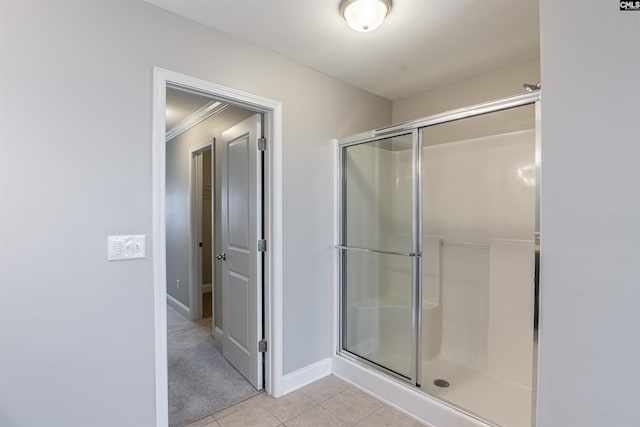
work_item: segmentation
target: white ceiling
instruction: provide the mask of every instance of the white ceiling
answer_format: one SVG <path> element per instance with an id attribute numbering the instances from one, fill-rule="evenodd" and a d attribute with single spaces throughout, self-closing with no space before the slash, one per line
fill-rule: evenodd
<path id="1" fill-rule="evenodd" d="M 338 11 L 339 0 L 145 0 L 153 4 L 221 31 L 275 51 L 293 60 L 391 100 L 397 100 L 441 85 L 485 72 L 507 64 L 533 58 L 539 56 L 538 0 L 393 0 L 392 11 L 379 29 L 370 33 L 359 33 L 349 29 Z"/>

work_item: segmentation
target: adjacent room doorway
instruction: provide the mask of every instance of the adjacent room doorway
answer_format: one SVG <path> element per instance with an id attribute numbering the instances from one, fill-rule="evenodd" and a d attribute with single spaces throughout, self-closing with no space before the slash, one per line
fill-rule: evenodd
<path id="1" fill-rule="evenodd" d="M 157 425 L 168 425 L 167 326 L 166 301 L 173 299 L 184 306 L 190 319 L 202 318 L 203 271 L 191 268 L 188 281 L 188 298 L 178 292 L 180 281 L 171 276 L 173 259 L 166 256 L 172 237 L 167 225 L 173 221 L 172 200 L 176 195 L 166 184 L 170 167 L 164 145 L 165 139 L 166 88 L 170 87 L 207 97 L 214 103 L 221 103 L 252 112 L 250 116 L 220 134 L 219 139 L 211 140 L 211 156 L 221 155 L 212 164 L 212 176 L 219 175 L 219 195 L 212 186 L 213 198 L 219 197 L 219 225 L 211 224 L 212 244 L 217 235 L 221 241 L 221 251 L 210 251 L 213 263 L 212 284 L 213 314 L 211 335 L 214 336 L 216 304 L 222 303 L 222 354 L 258 390 L 264 388 L 271 395 L 280 396 L 282 376 L 281 339 L 281 226 L 281 116 L 279 103 L 165 70 L 154 69 L 154 142 L 153 146 L 154 184 L 154 228 L 153 232 L 156 342 L 156 383 Z M 202 268 L 202 214 L 190 228 L 189 266 Z M 190 210 L 201 209 L 204 183 L 195 181 L 191 186 L 197 197 L 190 197 Z M 201 164 L 206 148 L 190 153 L 188 161 L 195 169 Z M 222 295 L 216 296 L 215 275 L 222 276 Z M 216 215 L 215 203 L 212 203 L 212 219 Z"/>

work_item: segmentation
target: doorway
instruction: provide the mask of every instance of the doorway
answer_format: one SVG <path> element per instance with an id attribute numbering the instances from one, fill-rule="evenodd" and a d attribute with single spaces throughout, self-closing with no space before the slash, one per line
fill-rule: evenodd
<path id="1" fill-rule="evenodd" d="M 179 427 L 202 418 L 252 396 L 263 389 L 262 368 L 264 355 L 258 351 L 258 343 L 262 338 L 262 257 L 256 246 L 262 236 L 262 157 L 264 152 L 257 149 L 258 139 L 262 137 L 262 114 L 234 107 L 215 99 L 168 86 L 166 90 L 167 129 L 166 158 L 166 234 L 168 326 L 167 333 L 169 412 L 169 425 Z M 211 311 L 205 310 L 205 302 L 210 302 Z M 212 281 L 214 269 L 218 280 Z M 212 316 L 214 304 L 217 320 Z M 214 292 L 206 292 L 207 284 Z M 214 261 L 212 248 L 217 254 Z"/>
<path id="2" fill-rule="evenodd" d="M 208 98 L 210 102 L 228 104 L 230 109 L 243 109 L 259 119 L 255 128 L 264 132 L 267 150 L 254 164 L 264 168 L 264 182 L 254 181 L 256 190 L 261 189 L 262 196 L 254 200 L 254 207 L 262 209 L 265 216 L 252 216 L 253 229 L 240 230 L 238 218 L 243 216 L 234 215 L 229 223 L 221 227 L 223 240 L 227 229 L 225 252 L 230 258 L 224 259 L 225 253 L 217 253 L 223 266 L 212 267 L 213 325 L 218 324 L 216 312 L 217 301 L 215 276 L 220 271 L 238 285 L 238 279 L 247 277 L 234 262 L 239 256 L 228 254 L 230 250 L 241 248 L 239 237 L 245 237 L 250 246 L 254 246 L 255 258 L 264 261 L 260 263 L 248 262 L 260 277 L 253 278 L 258 283 L 264 283 L 264 316 L 262 303 L 247 312 L 249 318 L 256 320 L 264 319 L 264 325 L 256 323 L 257 334 L 242 341 L 241 327 L 233 329 L 234 323 L 243 325 L 237 310 L 230 310 L 236 317 L 228 320 L 227 328 L 222 321 L 223 341 L 235 344 L 235 351 L 242 347 L 250 351 L 255 369 L 249 373 L 243 372 L 244 377 L 259 379 L 251 382 L 259 389 L 263 386 L 270 395 L 279 396 L 282 382 L 281 335 L 281 238 L 281 116 L 279 103 L 165 70 L 155 69 L 154 74 L 154 218 L 154 230 L 153 234 L 156 335 L 156 383 L 157 425 L 168 425 L 167 329 L 166 301 L 172 294 L 166 290 L 179 287 L 178 280 L 168 275 L 174 260 L 168 253 L 171 237 L 167 224 L 174 221 L 172 207 L 176 194 L 167 186 L 170 167 L 162 136 L 166 119 L 162 113 L 166 108 L 166 88 L 170 87 Z M 219 165 L 217 154 L 221 149 L 224 153 L 219 160 L 229 159 L 237 165 L 244 161 L 237 155 L 250 145 L 242 135 L 231 135 L 226 139 L 222 131 L 219 145 L 217 139 L 212 156 Z M 188 304 L 182 303 L 189 311 L 189 318 L 201 316 L 202 282 L 200 278 L 189 282 L 199 284 L 200 289 L 193 293 L 194 285 L 188 290 L 196 296 L 187 298 Z M 226 173 L 235 189 L 227 194 L 229 212 L 238 207 L 239 200 L 231 200 L 246 183 L 238 184 L 238 174 Z M 243 286 L 235 286 L 234 290 L 221 298 L 232 302 L 234 294 Z M 268 350 L 256 357 L 259 341 Z M 257 148 L 257 133 L 251 144 Z M 264 362 L 256 363 L 264 353 Z M 258 245 L 267 250 L 261 253 L 258 249 Z M 234 360 L 234 355 L 226 354 L 227 358 Z M 238 167 L 230 167 L 230 171 L 238 171 Z M 194 270 L 197 275 L 202 276 L 200 271 Z M 260 370 L 264 364 L 264 376 Z M 218 173 L 214 164 L 213 173 Z M 202 255 L 195 250 L 193 254 Z M 224 163 L 218 170 L 224 169 Z"/>
<path id="3" fill-rule="evenodd" d="M 215 271 L 213 262 L 218 233 L 214 233 L 215 226 L 214 215 L 215 204 L 214 179 L 214 151 L 215 139 L 212 139 L 212 144 L 207 146 L 204 150 L 196 152 L 192 157 L 192 174 L 191 179 L 195 189 L 192 199 L 192 206 L 195 205 L 194 213 L 196 230 L 195 240 L 190 243 L 196 248 L 195 267 L 194 272 L 199 275 L 196 280 L 196 290 L 201 299 L 197 303 L 199 318 L 212 318 L 212 331 L 215 324 L 213 317 L 213 296 Z"/>

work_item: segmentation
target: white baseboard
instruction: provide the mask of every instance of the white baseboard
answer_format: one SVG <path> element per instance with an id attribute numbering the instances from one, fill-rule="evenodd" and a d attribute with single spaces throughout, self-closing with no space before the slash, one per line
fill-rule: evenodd
<path id="1" fill-rule="evenodd" d="M 207 293 L 211 293 L 212 291 L 212 284 L 210 283 L 206 284 L 203 284 L 202 287 L 202 292 L 203 294 Z"/>
<path id="2" fill-rule="evenodd" d="M 223 337 L 223 330 L 217 327 L 215 327 L 214 330 L 214 339 L 220 343 L 222 343 Z"/>
<path id="3" fill-rule="evenodd" d="M 463 413 L 443 403 L 407 386 L 399 381 L 395 380 L 336 355 L 333 359 L 333 374 L 351 383 L 359 388 L 400 411 L 430 426 L 482 427 L 488 427 L 486 423 Z"/>
<path id="4" fill-rule="evenodd" d="M 168 294 L 167 295 L 167 303 L 173 307 L 175 309 L 182 315 L 188 319 L 191 319 L 191 313 L 190 309 L 175 298 Z"/>
<path id="5" fill-rule="evenodd" d="M 326 358 L 310 365 L 309 365 L 283 376 L 283 396 L 293 391 L 331 374 L 332 370 L 332 358 Z"/>

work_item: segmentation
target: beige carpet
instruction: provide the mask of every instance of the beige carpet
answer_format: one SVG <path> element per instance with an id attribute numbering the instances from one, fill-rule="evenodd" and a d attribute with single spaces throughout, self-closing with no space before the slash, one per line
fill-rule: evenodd
<path id="1" fill-rule="evenodd" d="M 169 408 L 169 423 L 171 427 L 180 427 L 223 409 L 258 393 L 222 355 L 221 345 L 213 339 L 211 332 L 211 318 L 206 318 L 196 322 L 187 319 L 168 305 L 167 310 L 168 344 Z"/>

